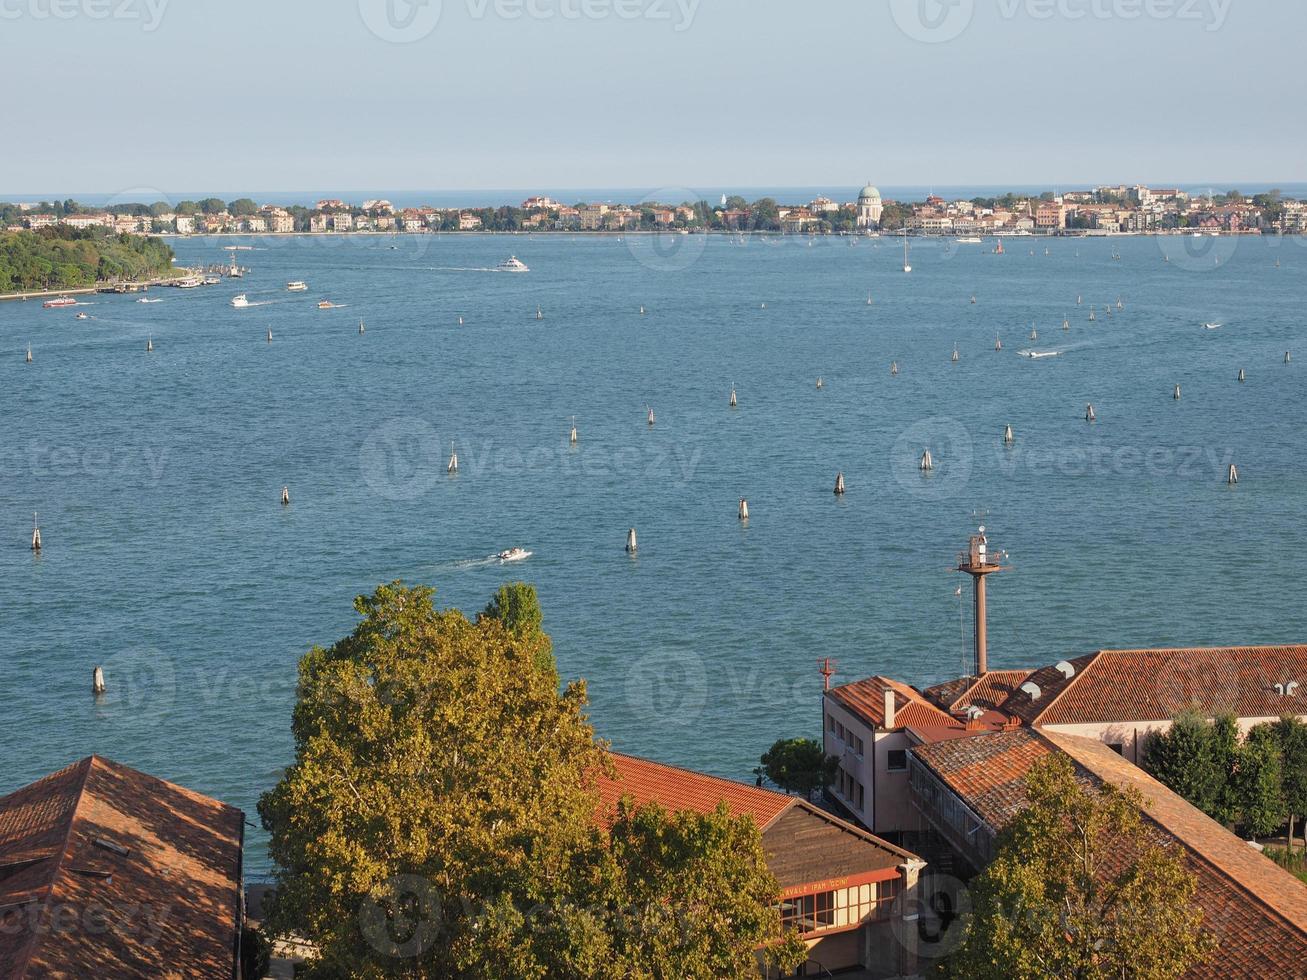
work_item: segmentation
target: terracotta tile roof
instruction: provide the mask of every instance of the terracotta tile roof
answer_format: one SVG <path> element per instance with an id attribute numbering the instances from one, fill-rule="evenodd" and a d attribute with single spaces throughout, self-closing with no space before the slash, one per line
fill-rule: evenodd
<path id="1" fill-rule="evenodd" d="M 1204 926 L 1215 934 L 1220 948 L 1212 959 L 1187 973 L 1188 978 L 1301 978 L 1307 958 L 1307 887 L 1097 740 L 1044 731 L 1021 729 L 1010 732 L 977 735 L 973 738 L 914 747 L 911 752 L 996 830 L 1005 825 L 1025 804 L 1024 771 L 1038 759 L 1058 750 L 1070 755 L 1082 780 L 1135 786 L 1144 795 L 1146 823 L 1156 843 L 1180 843 L 1189 867 L 1200 879 L 1195 900 L 1204 910 Z"/>
<path id="2" fill-rule="evenodd" d="M 1097 655 L 1093 654 L 1067 661 L 1074 669 L 1074 675 L 1069 678 L 1054 665 L 1040 668 L 1030 673 L 1022 684 L 1033 683 L 1041 690 L 1037 700 L 1019 689 L 1009 696 L 1000 707 L 1001 711 L 1020 720 L 1025 725 L 1035 724 L 1040 713 L 1048 708 L 1059 695 L 1082 676 L 1086 668 Z"/>
<path id="3" fill-rule="evenodd" d="M 913 755 L 923 762 L 994 830 L 999 830 L 1026 805 L 1025 773 L 1033 763 L 1055 750 L 1030 729 L 1019 729 L 1008 733 L 983 733 L 970 738 L 942 741 L 914 747 Z"/>
<path id="4" fill-rule="evenodd" d="M 233 977 L 241 913 L 243 814 L 240 810 L 94 755 L 6 796 L 0 802 L 0 975 L 7 980 L 42 977 Z"/>
<path id="5" fill-rule="evenodd" d="M 1049 677 L 1047 667 L 1029 678 L 1043 688 L 1043 695 L 1037 703 L 1019 694 L 1009 699 L 1004 710 L 1018 714 L 1028 723 L 1043 725 L 1167 720 L 1185 708 L 1196 706 L 1209 715 L 1230 710 L 1240 717 L 1277 717 L 1286 713 L 1307 715 L 1307 645 L 1158 650 L 1106 650 L 1072 662 L 1078 671 L 1070 681 Z M 1276 694 L 1274 685 L 1297 680 L 1299 685 L 1293 698 Z"/>
<path id="6" fill-rule="evenodd" d="M 837 818 L 801 800 L 798 805 L 784 812 L 764 831 L 762 843 L 769 869 L 778 880 L 782 889 L 839 878 L 894 870 L 907 861 L 918 860 L 915 856 Z"/>
<path id="7" fill-rule="evenodd" d="M 881 676 L 877 676 L 832 688 L 827 695 L 875 728 L 883 728 L 885 722 L 884 693 L 887 689 L 895 692 L 896 705 L 894 728 L 961 728 L 963 724 L 925 698 L 923 694 L 903 683 Z"/>
<path id="8" fill-rule="evenodd" d="M 671 811 L 689 810 L 705 814 L 712 813 L 720 801 L 725 801 L 734 816 L 748 814 L 762 830 L 781 814 L 798 802 L 798 798 L 755 787 L 751 785 L 617 753 L 610 754 L 618 779 L 601 778 L 598 783 L 601 805 L 611 815 L 621 798 L 628 796 L 638 805 L 654 802 Z"/>
<path id="9" fill-rule="evenodd" d="M 927 689 L 925 695 L 946 711 L 952 712 L 970 706 L 976 706 L 988 710 L 998 709 L 1034 671 L 1027 670 L 1001 670 L 988 672 L 981 676 L 964 677 Z"/>
<path id="10" fill-rule="evenodd" d="M 816 807 L 800 798 L 632 756 L 610 753 L 617 779 L 602 778 L 598 785 L 603 811 L 610 820 L 620 798 L 628 796 L 637 804 L 656 802 L 667 810 L 712 813 L 723 799 L 734 815 L 749 815 L 760 829 L 768 866 L 784 889 L 851 875 L 885 871 L 919 858 Z"/>

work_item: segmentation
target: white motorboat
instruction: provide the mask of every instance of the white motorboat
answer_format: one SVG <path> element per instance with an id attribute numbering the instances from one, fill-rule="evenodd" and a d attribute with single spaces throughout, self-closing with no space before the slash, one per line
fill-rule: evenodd
<path id="1" fill-rule="evenodd" d="M 514 255 L 500 263 L 497 267 L 497 271 L 504 272 L 524 273 L 530 271 L 528 266 L 520 260 Z"/>
<path id="2" fill-rule="evenodd" d="M 235 308 L 245 308 L 251 306 L 245 294 L 240 294 L 231 299 L 231 306 Z"/>
<path id="3" fill-rule="evenodd" d="M 1213 330 L 1218 329 L 1223 325 L 1218 322 L 1209 322 L 1204 324 L 1205 329 L 1209 330 Z"/>
<path id="4" fill-rule="evenodd" d="M 976 237 L 967 236 L 969 237 L 960 237 L 955 239 L 957 244 L 983 244 L 983 239 Z"/>
<path id="5" fill-rule="evenodd" d="M 533 553 L 521 547 L 515 547 L 499 553 L 497 557 L 501 563 L 508 563 L 522 561 L 530 557 Z"/>
<path id="6" fill-rule="evenodd" d="M 76 315 L 76 319 L 81 320 L 85 320 L 89 319 L 89 315 L 84 312 L 80 312 Z"/>
<path id="7" fill-rule="evenodd" d="M 287 283 L 286 290 L 293 292 L 302 292 L 308 290 L 307 282 L 296 280 Z"/>
<path id="8" fill-rule="evenodd" d="M 139 298 L 136 302 L 140 304 L 153 304 L 162 302 L 162 300 L 157 298 Z"/>
<path id="9" fill-rule="evenodd" d="M 1031 359 L 1038 359 L 1059 356 L 1059 351 L 1022 351 L 1023 355 Z"/>

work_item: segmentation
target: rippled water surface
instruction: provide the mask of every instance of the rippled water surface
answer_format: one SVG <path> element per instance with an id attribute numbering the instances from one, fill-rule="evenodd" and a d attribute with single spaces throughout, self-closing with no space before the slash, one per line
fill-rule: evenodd
<path id="1" fill-rule="evenodd" d="M 961 671 L 968 629 L 950 567 L 979 511 L 1013 568 L 990 585 L 991 663 L 1034 666 L 1101 647 L 1301 641 L 1306 633 L 1301 566 L 1307 543 L 1304 473 L 1307 247 L 1302 240 L 1124 239 L 1009 242 L 1004 257 L 985 246 L 918 242 L 906 276 L 896 242 L 677 240 L 468 237 L 244 240 L 248 278 L 214 287 L 88 299 L 88 321 L 32 303 L 0 303 L 0 582 L 5 626 L 0 648 L 0 793 L 94 751 L 232 802 L 248 812 L 288 760 L 295 662 L 311 644 L 332 642 L 353 626 L 352 596 L 395 578 L 435 585 L 438 601 L 474 613 L 500 583 L 522 577 L 538 586 L 563 675 L 588 678 L 596 727 L 620 749 L 743 778 L 776 736 L 819 732 L 819 657 L 833 656 L 842 679 L 883 672 L 923 685 Z M 179 242 L 180 262 L 223 262 L 222 241 Z M 486 272 L 513 251 L 532 267 L 526 276 Z M 266 871 L 262 831 L 249 829 L 251 875 Z M 485 557 L 519 544 L 534 554 L 507 567 Z M 26 546 L 38 510 L 46 549 L 35 560 Z M 108 695 L 90 696 L 93 665 L 106 666 Z M 622 552 L 630 526 L 639 529 L 639 558 Z M 444 473 L 452 442 L 462 463 L 456 478 Z M 937 468 L 923 477 L 916 462 L 928 448 Z M 831 493 L 837 470 L 846 473 L 847 496 Z M 285 292 L 290 279 L 309 280 L 309 293 Z M 242 289 L 253 306 L 230 307 Z"/>

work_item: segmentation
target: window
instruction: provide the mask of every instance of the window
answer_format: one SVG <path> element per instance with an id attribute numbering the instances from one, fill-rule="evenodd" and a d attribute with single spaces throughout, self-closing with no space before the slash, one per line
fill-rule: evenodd
<path id="1" fill-rule="evenodd" d="M 859 737 L 854 736 L 854 744 L 856 755 L 860 758 L 864 755 L 864 741 Z"/>
<path id="2" fill-rule="evenodd" d="M 831 733 L 835 733 L 836 729 L 836 722 L 833 716 L 828 714 L 827 717 L 827 730 Z"/>
<path id="3" fill-rule="evenodd" d="M 907 762 L 907 754 L 906 750 L 889 750 L 887 756 L 887 769 L 890 771 L 906 771 L 908 767 Z"/>
<path id="4" fill-rule="evenodd" d="M 865 807 L 865 789 L 862 783 L 855 781 L 856 795 L 856 807 L 859 811 L 863 811 Z"/>
<path id="5" fill-rule="evenodd" d="M 846 732 L 843 724 L 837 722 L 837 736 L 841 742 L 846 741 Z"/>
<path id="6" fill-rule="evenodd" d="M 1123 743 L 1108 743 L 1108 747 L 1113 751 L 1119 755 L 1123 755 Z"/>

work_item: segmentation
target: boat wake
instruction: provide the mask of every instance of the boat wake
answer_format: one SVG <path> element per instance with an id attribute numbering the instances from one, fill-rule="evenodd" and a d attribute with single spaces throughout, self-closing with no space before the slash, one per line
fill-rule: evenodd
<path id="1" fill-rule="evenodd" d="M 451 563 L 444 567 L 454 570 L 464 570 L 493 567 L 523 561 L 532 556 L 533 552 L 518 547 L 507 551 L 479 558 L 459 560 Z"/>

